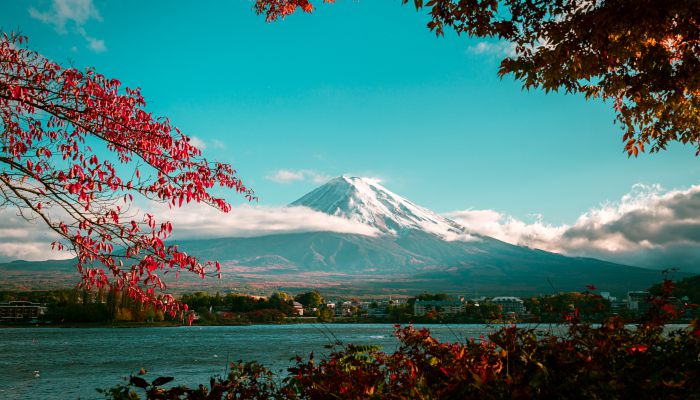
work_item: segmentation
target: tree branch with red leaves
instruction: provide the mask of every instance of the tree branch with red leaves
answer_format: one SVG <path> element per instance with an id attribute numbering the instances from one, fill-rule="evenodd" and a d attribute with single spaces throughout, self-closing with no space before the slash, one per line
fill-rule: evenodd
<path id="1" fill-rule="evenodd" d="M 314 8 L 311 0 L 256 0 L 254 7 L 255 12 L 260 15 L 264 14 L 266 18 L 266 21 L 271 22 L 285 17 L 294 13 L 299 9 L 304 12 L 309 13 L 313 12 Z M 336 0 L 323 0 L 324 3 L 334 3 Z"/>
<path id="2" fill-rule="evenodd" d="M 156 117 L 145 110 L 146 104 L 139 89 L 131 89 L 90 69 L 65 68 L 26 47 L 26 37 L 14 34 L 4 34 L 0 40 L 0 114 L 2 118 L 0 141 L 0 206 L 16 208 L 23 218 L 43 221 L 59 238 L 52 247 L 75 252 L 82 288 L 109 287 L 124 292 L 131 297 L 174 315 L 186 308 L 165 292 L 164 275 L 169 272 L 189 271 L 203 278 L 210 264 L 220 269 L 218 262 L 202 264 L 173 245 L 164 243 L 173 229 L 169 221 L 157 222 L 155 216 L 133 209 L 134 194 L 175 208 L 193 202 L 208 204 L 223 212 L 231 211 L 230 203 L 215 194 L 217 188 L 232 190 L 252 201 L 254 193 L 244 185 L 230 165 L 207 160 L 167 118 Z"/>

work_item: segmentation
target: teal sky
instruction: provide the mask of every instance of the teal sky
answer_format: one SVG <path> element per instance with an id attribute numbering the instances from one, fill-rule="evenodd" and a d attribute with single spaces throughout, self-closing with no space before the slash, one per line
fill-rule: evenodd
<path id="1" fill-rule="evenodd" d="M 310 179 L 283 183 L 270 179 L 280 171 L 308 171 L 305 177 L 349 174 L 381 178 L 387 188 L 437 212 L 473 209 L 494 209 L 526 220 L 530 214 L 542 214 L 549 224 L 573 223 L 580 214 L 607 201 L 617 201 L 637 183 L 660 184 L 668 189 L 691 187 L 700 180 L 700 166 L 692 148 L 675 145 L 668 152 L 629 159 L 622 151 L 621 132 L 609 104 L 585 101 L 582 97 L 522 91 L 513 78 L 498 79 L 496 72 L 504 47 L 450 34 L 440 39 L 426 29 L 427 16 L 395 0 L 338 1 L 335 5 L 323 5 L 312 15 L 295 15 L 272 25 L 253 13 L 251 1 L 237 0 L 209 2 L 117 1 L 62 0 L 53 2 L 24 0 L 4 3 L 0 26 L 29 36 L 30 46 L 53 60 L 79 67 L 91 67 L 132 87 L 140 86 L 151 112 L 170 117 L 173 124 L 204 142 L 206 156 L 233 164 L 266 206 L 290 203 L 319 184 Z M 87 7 L 88 14 L 59 15 L 52 6 L 65 3 Z"/>

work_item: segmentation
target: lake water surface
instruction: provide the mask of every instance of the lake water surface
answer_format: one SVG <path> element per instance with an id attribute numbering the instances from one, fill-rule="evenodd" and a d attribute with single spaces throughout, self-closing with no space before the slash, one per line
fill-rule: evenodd
<path id="1" fill-rule="evenodd" d="M 0 399 L 95 399 L 101 397 L 94 388 L 107 388 L 121 382 L 121 378 L 145 368 L 150 379 L 160 376 L 175 376 L 175 384 L 196 385 L 200 383 L 207 384 L 210 376 L 223 374 L 227 360 L 258 361 L 283 375 L 294 362 L 289 360 L 298 354 L 305 358 L 312 352 L 318 355 L 330 352 L 324 346 L 337 339 L 345 343 L 382 345 L 385 352 L 393 352 L 398 346 L 391 324 L 299 324 L 287 325 L 181 327 L 99 328 L 0 328 Z M 461 341 L 491 332 L 496 328 L 483 325 L 431 325 L 431 333 L 442 341 Z"/>

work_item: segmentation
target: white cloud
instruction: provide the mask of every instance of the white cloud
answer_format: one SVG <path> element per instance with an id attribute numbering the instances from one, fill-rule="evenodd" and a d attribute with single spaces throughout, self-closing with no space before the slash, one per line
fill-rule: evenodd
<path id="1" fill-rule="evenodd" d="M 88 42 L 88 47 L 93 51 L 97 53 L 105 52 L 107 49 L 104 40 L 98 39 L 92 37 L 86 36 L 84 36 L 85 38 Z"/>
<path id="2" fill-rule="evenodd" d="M 200 150 L 205 150 L 207 146 L 205 142 L 200 138 L 196 136 L 190 136 L 189 139 L 189 143 L 195 147 Z"/>
<path id="3" fill-rule="evenodd" d="M 249 237 L 285 233 L 325 231 L 373 236 L 379 234 L 376 229 L 358 222 L 335 216 L 331 216 L 305 207 L 270 207 L 243 205 L 234 208 L 228 213 L 223 213 L 208 206 L 197 204 L 192 204 L 186 207 L 170 210 L 165 206 L 159 207 L 155 214 L 172 222 L 174 237 L 180 239 L 214 237 Z"/>
<path id="4" fill-rule="evenodd" d="M 67 22 L 72 22 L 77 26 L 82 26 L 91 19 L 102 20 L 101 15 L 91 0 L 53 0 L 51 9 L 47 11 L 42 12 L 33 7 L 28 8 L 30 16 L 45 23 L 54 25 L 55 29 L 60 33 L 66 33 L 66 26 Z"/>
<path id="5" fill-rule="evenodd" d="M 318 184 L 322 184 L 328 181 L 331 177 L 327 175 L 319 173 L 313 170 L 308 169 L 296 170 L 292 170 L 280 169 L 267 176 L 266 179 L 279 183 L 287 184 L 298 181 L 309 181 Z"/>
<path id="6" fill-rule="evenodd" d="M 63 259 L 72 258 L 73 254 L 66 251 L 52 251 L 50 243 L 56 240 L 57 235 L 52 231 L 40 220 L 28 221 L 18 215 L 15 209 L 10 208 L 0 209 L 0 262 L 16 260 L 23 260 L 34 261 L 52 259 Z"/>
<path id="7" fill-rule="evenodd" d="M 508 215 L 492 210 L 464 210 L 450 213 L 447 216 L 466 228 L 471 232 L 492 237 L 509 243 L 534 247 L 551 251 L 562 251 L 557 247 L 552 245 L 554 240 L 566 230 L 566 226 L 559 227 L 546 224 L 539 218 L 534 222 L 528 223 Z"/>
<path id="8" fill-rule="evenodd" d="M 0 243 L 0 261 L 3 262 L 18 260 L 35 261 L 42 261 L 50 259 L 69 259 L 74 257 L 73 253 L 65 252 L 52 251 L 50 245 L 46 242 L 25 242 L 19 242 Z"/>
<path id="9" fill-rule="evenodd" d="M 543 222 L 541 218 L 529 223 L 493 210 L 468 210 L 452 212 L 447 215 L 473 232 L 494 237 L 509 243 L 527 246 L 574 256 L 589 256 L 634 265 L 664 268 L 677 266 L 683 270 L 700 272 L 700 185 L 684 190 L 664 191 L 659 185 L 635 185 L 632 190 L 618 201 L 601 205 L 582 214 L 573 225 L 552 225 Z"/>
<path id="10" fill-rule="evenodd" d="M 154 204 L 146 209 L 157 217 L 158 222 L 171 221 L 173 225 L 173 239 L 195 239 L 225 237 L 250 237 L 274 234 L 324 231 L 372 236 L 379 234 L 376 229 L 358 222 L 335 216 L 331 216 L 305 207 L 268 207 L 244 205 L 233 208 L 229 213 L 223 213 L 211 207 L 201 204 L 191 204 L 186 207 L 173 209 L 164 204 Z M 52 251 L 51 244 L 58 237 L 40 220 L 28 221 L 17 215 L 16 211 L 8 208 L 0 211 L 0 263 L 19 259 L 31 261 L 72 258 L 74 254 L 67 252 Z M 140 210 L 136 207 L 132 207 L 132 213 Z"/>
<path id="11" fill-rule="evenodd" d="M 221 149 L 225 149 L 226 147 L 225 141 L 224 143 L 223 141 L 216 139 L 212 139 L 211 142 L 214 148 Z"/>
<path id="12" fill-rule="evenodd" d="M 272 180 L 279 183 L 290 183 L 296 181 L 304 180 L 305 174 L 301 171 L 278 170 L 273 174 L 268 176 L 267 179 Z"/>
<path id="13" fill-rule="evenodd" d="M 467 52 L 472 54 L 483 55 L 492 55 L 500 57 L 512 57 L 516 56 L 516 47 L 514 43 L 502 41 L 496 42 L 483 41 L 479 41 L 474 45 L 467 47 Z"/>
<path id="14" fill-rule="evenodd" d="M 46 11 L 41 11 L 32 6 L 28 10 L 31 17 L 47 24 L 53 25 L 57 33 L 62 34 L 68 33 L 68 28 L 71 28 L 86 40 L 88 48 L 96 52 L 103 52 L 107 50 L 104 40 L 95 38 L 88 34 L 84 28 L 85 24 L 92 20 L 102 21 L 102 17 L 92 0 L 53 0 L 50 9 Z"/>

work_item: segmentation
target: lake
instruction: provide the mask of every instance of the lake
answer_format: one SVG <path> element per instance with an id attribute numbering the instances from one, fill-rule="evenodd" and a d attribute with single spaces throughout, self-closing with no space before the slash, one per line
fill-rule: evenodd
<path id="1" fill-rule="evenodd" d="M 393 352 L 398 346 L 391 324 L 295 324 L 286 325 L 107 328 L 0 328 L 0 399 L 95 399 L 100 397 L 95 388 L 107 388 L 121 382 L 121 378 L 146 368 L 149 380 L 159 376 L 175 376 L 175 384 L 195 385 L 201 383 L 207 384 L 210 376 L 223 374 L 229 360 L 258 361 L 283 375 L 293 363 L 290 359 L 298 354 L 305 358 L 312 352 L 319 355 L 330 352 L 324 346 L 338 339 L 345 343 L 382 345 L 385 352 Z M 496 328 L 483 325 L 430 325 L 432 335 L 443 341 L 461 341 L 491 332 Z"/>

